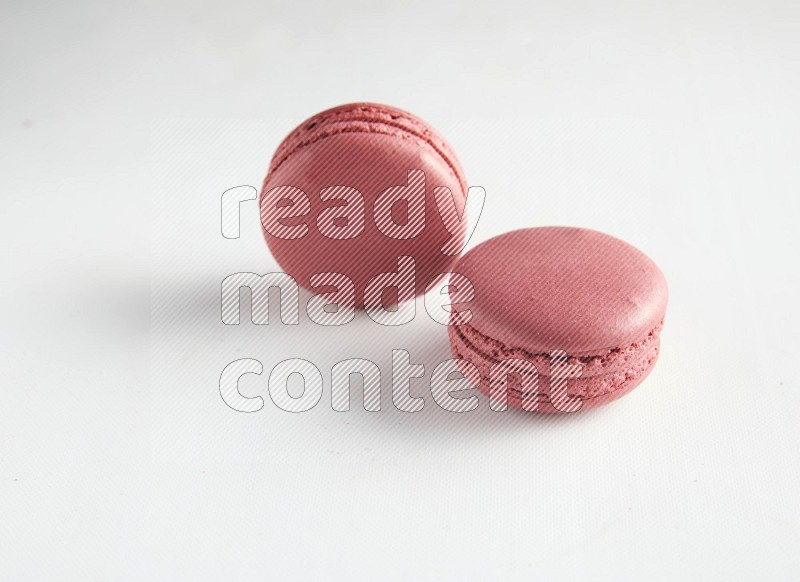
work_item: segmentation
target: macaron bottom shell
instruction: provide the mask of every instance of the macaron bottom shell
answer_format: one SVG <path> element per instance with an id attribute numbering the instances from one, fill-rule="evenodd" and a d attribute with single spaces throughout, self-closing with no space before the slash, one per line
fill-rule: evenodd
<path id="1" fill-rule="evenodd" d="M 510 348 L 482 335 L 469 325 L 448 327 L 452 355 L 459 361 L 459 368 L 465 376 L 470 376 L 465 362 L 473 364 L 480 373 L 480 380 L 476 387 L 486 396 L 491 396 L 490 371 L 494 365 L 503 360 L 518 359 L 533 363 L 536 368 L 536 399 L 526 399 L 519 387 L 520 381 L 510 374 L 506 399 L 508 406 L 529 411 L 550 414 L 559 414 L 589 410 L 618 399 L 634 389 L 647 377 L 656 364 L 660 350 L 659 335 L 661 324 L 645 338 L 628 346 L 607 351 L 611 357 L 612 365 L 597 364 L 604 356 L 567 356 L 570 362 L 587 362 L 581 365 L 582 374 L 578 377 L 567 379 L 567 395 L 573 400 L 578 397 L 580 404 L 567 411 L 565 406 L 552 404 L 550 392 L 550 354 L 527 354 L 518 348 Z"/>

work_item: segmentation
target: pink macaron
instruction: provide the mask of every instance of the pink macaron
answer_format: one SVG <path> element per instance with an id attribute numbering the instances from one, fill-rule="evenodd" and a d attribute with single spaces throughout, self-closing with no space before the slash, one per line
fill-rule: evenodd
<path id="1" fill-rule="evenodd" d="M 452 351 L 466 376 L 471 377 L 492 400 L 492 408 L 503 409 L 505 405 L 548 413 L 571 412 L 592 408 L 623 396 L 643 381 L 656 364 L 668 295 L 666 280 L 655 263 L 635 247 L 609 235 L 583 228 L 547 227 L 516 230 L 488 240 L 464 255 L 453 270 L 465 276 L 475 289 L 473 299 L 457 311 L 471 310 L 470 322 L 448 327 Z"/>
<path id="2" fill-rule="evenodd" d="M 441 274 L 447 272 L 458 258 L 466 232 L 465 199 L 467 187 L 463 171 L 451 147 L 431 126 L 406 111 L 383 105 L 356 102 L 324 111 L 304 121 L 285 138 L 273 156 L 259 199 L 264 237 L 279 266 L 305 288 L 321 293 L 341 274 L 353 282 L 354 293 L 352 300 L 339 296 L 339 301 L 358 307 L 379 302 L 385 306 L 407 300 L 425 292 L 427 286 Z M 401 266 L 407 271 L 401 276 L 410 279 L 409 269 L 413 268 L 413 283 L 405 296 L 401 290 L 365 298 L 365 290 L 370 282 L 382 274 L 398 272 Z"/>

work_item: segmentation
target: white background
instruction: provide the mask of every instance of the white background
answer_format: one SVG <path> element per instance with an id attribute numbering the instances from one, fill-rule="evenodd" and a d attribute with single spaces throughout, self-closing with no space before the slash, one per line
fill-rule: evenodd
<path id="1" fill-rule="evenodd" d="M 0 14 L 2 204 L 0 258 L 0 580 L 403 579 L 787 580 L 800 578 L 800 396 L 797 374 L 800 116 L 800 6 L 795 2 L 530 2 L 523 6 L 415 3 L 396 8 L 369 2 L 319 4 L 175 2 L 112 3 L 20 2 L 4 2 Z M 555 224 L 587 226 L 624 238 L 649 254 L 665 270 L 671 294 L 659 363 L 646 382 L 617 404 L 562 418 L 491 412 L 484 398 L 478 411 L 461 415 L 439 411 L 426 391 L 431 369 L 449 355 L 445 329 L 422 314 L 410 325 L 387 331 L 363 317 L 341 329 L 319 328 L 303 315 L 299 326 L 227 327 L 219 323 L 219 283 L 227 273 L 276 269 L 261 239 L 255 206 L 242 205 L 242 238 L 228 241 L 219 235 L 219 196 L 232 185 L 260 185 L 275 146 L 296 123 L 329 106 L 360 100 L 384 102 L 412 111 L 438 128 L 457 150 L 471 184 L 485 187 L 488 200 L 471 245 L 513 228 Z M 350 412 L 331 411 L 328 375 L 332 363 L 348 357 L 373 358 L 387 375 L 392 347 L 408 349 L 427 374 L 413 389 L 428 399 L 424 410 L 413 416 L 394 410 L 386 392 L 381 413 L 365 413 L 355 392 Z M 266 372 L 287 357 L 305 357 L 320 367 L 326 380 L 324 399 L 310 412 L 292 415 L 275 408 L 266 392 Z M 267 371 L 242 381 L 242 392 L 266 397 L 265 409 L 250 415 L 234 412 L 221 401 L 217 381 L 224 364 L 240 357 L 259 358 Z"/>

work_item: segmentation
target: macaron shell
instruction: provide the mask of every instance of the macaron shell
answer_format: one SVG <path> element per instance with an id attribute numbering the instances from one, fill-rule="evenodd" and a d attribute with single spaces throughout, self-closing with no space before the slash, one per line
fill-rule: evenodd
<path id="1" fill-rule="evenodd" d="M 532 353 L 547 353 L 558 348 L 573 356 L 602 354 L 643 339 L 663 321 L 668 294 L 665 278 L 657 266 L 642 252 L 625 242 L 597 231 L 568 227 L 545 227 L 513 231 L 494 238 L 480 245 L 465 255 L 453 269 L 469 278 L 475 290 L 475 298 L 468 306 L 473 315 L 470 325 L 483 334 L 509 347 L 520 347 Z"/>
<path id="2" fill-rule="evenodd" d="M 351 132 L 362 133 L 380 133 L 421 142 L 436 151 L 449 166 L 465 193 L 467 186 L 462 167 L 450 145 L 438 132 L 425 122 L 407 111 L 386 105 L 371 103 L 353 103 L 335 107 L 316 114 L 303 122 L 284 139 L 277 149 L 270 164 L 270 172 L 274 171 L 291 155 L 300 149 L 332 135 Z"/>
<path id="3" fill-rule="evenodd" d="M 433 192 L 436 187 L 445 186 L 450 189 L 459 208 L 464 208 L 463 176 L 454 173 L 452 164 L 444 159 L 436 149 L 416 135 L 399 128 L 383 131 L 383 124 L 379 131 L 367 121 L 349 120 L 348 130 L 329 133 L 310 143 L 295 148 L 278 163 L 265 180 L 262 194 L 278 186 L 290 185 L 302 189 L 310 199 L 311 213 L 301 219 L 309 225 L 309 232 L 300 239 L 287 240 L 264 233 L 269 248 L 283 270 L 294 277 L 300 285 L 312 290 L 309 278 L 316 273 L 333 272 L 345 274 L 355 283 L 355 307 L 364 305 L 364 290 L 368 282 L 379 273 L 397 271 L 399 256 L 412 256 L 415 261 L 415 289 L 417 295 L 422 294 L 432 279 L 450 270 L 458 257 L 443 254 L 442 247 L 453 237 L 445 226 L 439 214 Z M 425 229 L 419 236 L 411 239 L 394 239 L 380 232 L 376 226 L 373 211 L 375 201 L 388 187 L 408 184 L 408 172 L 413 169 L 422 170 L 425 176 Z M 313 220 L 331 203 L 319 200 L 320 189 L 336 185 L 355 187 L 364 196 L 364 233 L 352 239 L 333 240 L 320 233 Z M 464 220 L 456 235 L 462 242 L 466 232 Z"/>
<path id="4" fill-rule="evenodd" d="M 567 394 L 572 398 L 580 398 L 581 402 L 580 406 L 576 411 L 582 411 L 597 407 L 617 399 L 631 391 L 647 377 L 655 365 L 660 351 L 660 343 L 658 333 L 650 334 L 647 341 L 640 342 L 629 348 L 625 364 L 615 366 L 613 370 L 572 378 L 567 379 Z M 468 377 L 466 362 L 470 363 L 478 369 L 481 377 L 477 386 L 483 394 L 490 397 L 490 370 L 498 361 L 515 357 L 534 363 L 537 371 L 536 383 L 538 395 L 537 404 L 534 411 L 544 413 L 564 413 L 551 404 L 550 396 L 549 357 L 542 355 L 534 357 L 524 357 L 520 354 L 493 354 L 490 350 L 494 348 L 494 343 L 477 346 L 461 332 L 464 326 L 449 326 L 449 333 L 452 354 L 463 374 Z M 523 408 L 522 396 L 518 389 L 518 384 L 512 375 L 507 393 L 507 402 L 510 407 Z"/>
<path id="5" fill-rule="evenodd" d="M 580 365 L 582 378 L 607 375 L 627 371 L 636 366 L 642 358 L 642 354 L 650 352 L 653 347 L 658 345 L 662 323 L 660 322 L 647 336 L 631 343 L 590 355 L 568 355 L 566 363 L 572 365 Z M 492 363 L 500 360 L 517 359 L 532 362 L 540 373 L 547 375 L 551 359 L 551 352 L 533 352 L 518 346 L 509 346 L 483 334 L 470 324 L 450 327 L 453 339 L 464 345 L 482 359 Z"/>

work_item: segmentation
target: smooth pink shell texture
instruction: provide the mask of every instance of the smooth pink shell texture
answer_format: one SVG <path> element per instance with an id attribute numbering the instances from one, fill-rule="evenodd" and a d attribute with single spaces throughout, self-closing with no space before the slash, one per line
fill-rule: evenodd
<path id="1" fill-rule="evenodd" d="M 474 363 L 481 372 L 481 390 L 489 395 L 489 368 L 499 360 L 515 358 L 533 361 L 539 375 L 539 412 L 560 412 L 549 403 L 550 352 L 564 349 L 571 363 L 582 365 L 581 377 L 568 380 L 568 394 L 582 398 L 582 411 L 620 397 L 636 386 L 649 374 L 658 357 L 661 331 L 668 298 L 667 284 L 661 271 L 643 252 L 620 240 L 593 230 L 564 227 L 544 227 L 513 231 L 484 242 L 465 255 L 453 270 L 469 278 L 475 289 L 474 299 L 464 307 L 472 310 L 473 316 L 469 324 L 448 327 L 453 354 Z M 520 407 L 521 395 L 511 384 L 507 401 L 513 406 Z"/>
<path id="2" fill-rule="evenodd" d="M 434 198 L 434 188 L 444 186 L 449 188 L 460 211 L 465 205 L 466 181 L 459 163 L 451 148 L 437 132 L 424 122 L 407 112 L 383 105 L 358 103 L 337 107 L 315 115 L 301 124 L 286 137 L 275 153 L 259 199 L 277 186 L 292 186 L 303 190 L 310 200 L 311 213 L 303 219 L 310 230 L 303 238 L 287 240 L 272 235 L 262 228 L 268 246 L 283 271 L 294 277 L 301 286 L 313 289 L 309 278 L 316 273 L 335 272 L 347 275 L 355 284 L 355 307 L 364 307 L 364 290 L 369 280 L 381 273 L 397 271 L 399 256 L 413 256 L 415 263 L 415 289 L 417 295 L 424 293 L 428 284 L 439 274 L 448 272 L 458 257 L 445 255 L 441 249 L 452 236 L 444 225 Z M 389 187 L 407 185 L 409 169 L 425 172 L 425 229 L 415 238 L 400 240 L 387 236 L 375 225 L 374 208 L 376 199 Z M 363 195 L 365 212 L 364 232 L 354 239 L 336 240 L 324 236 L 316 226 L 315 219 L 322 210 L 333 205 L 320 199 L 320 189 L 338 185 L 354 187 Z M 466 231 L 463 227 L 457 235 L 463 241 Z"/>

